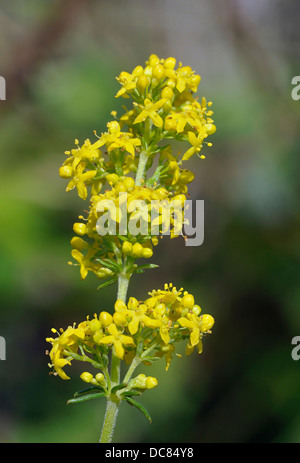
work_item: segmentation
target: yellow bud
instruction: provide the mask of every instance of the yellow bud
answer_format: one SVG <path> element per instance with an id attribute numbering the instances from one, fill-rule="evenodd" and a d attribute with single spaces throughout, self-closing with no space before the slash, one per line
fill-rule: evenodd
<path id="1" fill-rule="evenodd" d="M 151 66 L 146 66 L 144 70 L 144 74 L 149 77 L 151 78 L 153 69 Z"/>
<path id="2" fill-rule="evenodd" d="M 142 388 L 144 389 L 146 386 L 146 379 L 147 379 L 145 374 L 141 374 L 131 380 L 131 384 L 133 387 Z"/>
<path id="3" fill-rule="evenodd" d="M 158 80 L 158 81 L 164 78 L 165 76 L 165 69 L 163 65 L 159 64 L 158 64 L 153 68 L 152 77 L 154 78 Z"/>
<path id="4" fill-rule="evenodd" d="M 194 305 L 193 309 L 192 310 L 193 314 L 197 316 L 201 313 L 201 309 L 199 305 Z"/>
<path id="5" fill-rule="evenodd" d="M 83 236 L 86 232 L 86 225 L 83 223 L 74 223 L 73 228 L 74 232 L 79 235 Z"/>
<path id="6" fill-rule="evenodd" d="M 203 314 L 200 318 L 201 322 L 201 330 L 202 332 L 206 332 L 211 329 L 214 324 L 214 319 L 211 315 L 207 314 Z"/>
<path id="7" fill-rule="evenodd" d="M 145 383 L 145 385 L 147 389 L 151 389 L 157 386 L 158 384 L 158 382 L 156 378 L 154 377 L 147 377 Z"/>
<path id="8" fill-rule="evenodd" d="M 104 373 L 97 373 L 95 377 L 96 380 L 98 384 L 100 384 L 105 385 L 106 383 L 105 378 L 103 374 Z"/>
<path id="9" fill-rule="evenodd" d="M 165 86 L 161 92 L 161 98 L 165 98 L 169 100 L 171 100 L 172 99 L 174 94 L 172 89 L 170 87 L 166 86 L 166 88 Z"/>
<path id="10" fill-rule="evenodd" d="M 127 177 L 125 178 L 123 183 L 127 191 L 133 189 L 135 185 L 134 179 L 130 177 Z"/>
<path id="11" fill-rule="evenodd" d="M 100 313 L 99 318 L 100 321 L 102 325 L 103 326 L 105 327 L 109 325 L 113 322 L 113 319 L 111 315 L 107 312 L 104 311 Z"/>
<path id="12" fill-rule="evenodd" d="M 84 382 L 89 383 L 93 380 L 93 375 L 91 373 L 87 372 L 83 372 L 80 376 L 80 377 Z"/>
<path id="13" fill-rule="evenodd" d="M 201 80 L 201 79 L 200 75 L 193 75 L 190 79 L 190 85 L 196 89 L 196 88 L 199 84 Z"/>
<path id="14" fill-rule="evenodd" d="M 191 183 L 194 179 L 195 176 L 194 175 L 191 171 L 185 170 L 181 172 L 179 177 L 179 181 L 185 184 Z"/>
<path id="15" fill-rule="evenodd" d="M 155 54 L 151 54 L 149 58 L 149 66 L 153 67 L 159 64 L 159 57 Z"/>
<path id="16" fill-rule="evenodd" d="M 133 71 L 132 74 L 132 75 L 136 76 L 140 76 L 144 74 L 143 73 L 144 71 L 142 66 L 136 66 Z"/>
<path id="17" fill-rule="evenodd" d="M 213 124 L 206 124 L 205 127 L 206 131 L 208 135 L 213 135 L 211 134 L 215 133 L 216 129 L 216 126 Z"/>
<path id="18" fill-rule="evenodd" d="M 174 68 L 176 64 L 176 59 L 172 57 L 167 58 L 164 62 L 164 65 L 166 69 L 174 69 Z"/>
<path id="19" fill-rule="evenodd" d="M 110 184 L 115 185 L 118 183 L 119 179 L 118 175 L 114 173 L 110 174 L 109 173 L 106 177 L 106 179 Z"/>
<path id="20" fill-rule="evenodd" d="M 89 245 L 88 244 L 88 243 L 79 237 L 76 236 L 71 239 L 71 244 L 73 248 L 80 250 L 87 249 Z"/>
<path id="21" fill-rule="evenodd" d="M 127 324 L 127 322 L 126 315 L 124 313 L 120 312 L 115 312 L 113 316 L 113 322 L 118 326 L 123 326 Z"/>
<path id="22" fill-rule="evenodd" d="M 143 256 L 142 257 L 146 258 L 150 258 L 153 256 L 153 252 L 152 249 L 148 248 L 144 248 L 143 252 Z"/>
<path id="23" fill-rule="evenodd" d="M 130 297 L 128 303 L 128 309 L 131 310 L 136 310 L 139 304 L 138 300 L 136 298 L 132 297 Z"/>
<path id="24" fill-rule="evenodd" d="M 136 85 L 137 88 L 141 94 L 145 91 L 146 88 L 149 84 L 149 80 L 147 76 L 145 75 L 143 75 L 138 78 Z"/>
<path id="25" fill-rule="evenodd" d="M 121 300 L 119 298 L 115 303 L 114 307 L 116 312 L 123 311 L 121 310 L 126 310 L 127 308 L 126 304 Z"/>
<path id="26" fill-rule="evenodd" d="M 172 89 L 174 89 L 176 87 L 176 83 L 174 79 L 168 79 L 167 84 L 168 87 Z"/>
<path id="27" fill-rule="evenodd" d="M 100 340 L 103 338 L 103 334 L 101 330 L 97 331 L 93 336 L 93 341 L 97 344 L 99 344 Z"/>
<path id="28" fill-rule="evenodd" d="M 192 309 L 195 304 L 194 297 L 193 295 L 189 294 L 185 294 L 182 300 L 182 306 L 188 309 Z"/>
<path id="29" fill-rule="evenodd" d="M 71 177 L 73 173 L 73 169 L 72 166 L 66 165 L 64 166 L 62 166 L 59 170 L 59 175 L 62 179 L 63 178 L 67 179 Z"/>
<path id="30" fill-rule="evenodd" d="M 128 242 L 129 241 L 125 241 L 124 243 L 123 241 L 122 248 L 122 253 L 125 255 L 131 254 L 133 248 L 132 243 Z"/>
<path id="31" fill-rule="evenodd" d="M 158 237 L 156 236 L 155 236 L 151 238 L 152 244 L 155 246 L 157 246 L 159 241 Z"/>
<path id="32" fill-rule="evenodd" d="M 172 109 L 172 105 L 171 101 L 167 101 L 163 106 L 163 109 L 165 113 L 169 113 Z"/>
<path id="33" fill-rule="evenodd" d="M 135 258 L 139 258 L 143 256 L 144 249 L 142 245 L 139 243 L 135 243 L 132 248 L 131 256 Z"/>
<path id="34" fill-rule="evenodd" d="M 96 318 L 94 318 L 94 319 L 90 321 L 89 326 L 89 327 L 92 332 L 94 332 L 98 331 L 101 327 L 101 325 L 100 321 Z"/>

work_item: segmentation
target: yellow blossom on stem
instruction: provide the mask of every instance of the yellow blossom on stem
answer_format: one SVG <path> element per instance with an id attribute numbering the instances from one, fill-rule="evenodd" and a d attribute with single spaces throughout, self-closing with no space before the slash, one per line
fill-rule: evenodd
<path id="1" fill-rule="evenodd" d="M 167 99 L 165 98 L 161 99 L 155 103 L 153 103 L 150 99 L 146 98 L 143 106 L 141 105 L 142 110 L 139 115 L 135 118 L 134 123 L 135 124 L 145 121 L 148 117 L 150 118 L 155 126 L 160 128 L 163 127 L 163 120 L 159 114 L 156 112 L 166 103 Z"/>

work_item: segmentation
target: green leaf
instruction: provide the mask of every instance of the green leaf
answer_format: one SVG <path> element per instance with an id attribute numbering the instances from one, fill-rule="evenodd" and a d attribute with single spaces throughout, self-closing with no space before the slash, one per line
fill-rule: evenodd
<path id="1" fill-rule="evenodd" d="M 125 399 L 130 405 L 134 406 L 147 418 L 150 423 L 152 423 L 152 419 L 148 412 L 141 404 L 137 402 L 133 399 L 130 397 L 126 396 Z"/>
<path id="2" fill-rule="evenodd" d="M 140 266 L 136 267 L 133 272 L 136 273 L 141 273 L 145 271 L 143 270 L 150 269 L 151 269 L 159 267 L 157 264 L 147 264 Z"/>
<path id="3" fill-rule="evenodd" d="M 96 262 L 99 262 L 103 267 L 108 268 L 113 271 L 115 272 L 119 272 L 122 271 L 122 266 L 118 264 L 116 262 L 111 259 L 102 259 L 98 258 L 97 257 Z"/>
<path id="4" fill-rule="evenodd" d="M 97 291 L 98 290 L 111 285 L 112 284 L 116 282 L 117 278 L 113 278 L 101 284 L 97 287 Z"/>
<path id="5" fill-rule="evenodd" d="M 81 396 L 85 394 L 94 390 L 95 391 L 100 391 L 102 394 L 104 391 L 104 389 L 99 386 L 92 386 L 85 389 L 78 391 L 75 393 L 74 394 L 74 398 Z"/>
<path id="6" fill-rule="evenodd" d="M 119 390 L 122 389 L 127 386 L 127 383 L 121 383 L 115 386 L 111 389 L 111 393 L 113 394 Z"/>
<path id="7" fill-rule="evenodd" d="M 122 393 L 121 394 L 122 398 L 123 396 L 125 400 L 126 398 L 127 397 L 135 396 L 140 395 L 138 396 L 142 395 L 142 391 L 140 389 L 139 391 L 135 390 L 131 390 L 129 391 L 125 391 Z"/>
<path id="8" fill-rule="evenodd" d="M 106 396 L 106 393 L 102 392 L 104 393 L 100 393 L 88 394 L 73 398 L 67 401 L 67 404 L 79 403 L 82 402 L 89 400 Z"/>

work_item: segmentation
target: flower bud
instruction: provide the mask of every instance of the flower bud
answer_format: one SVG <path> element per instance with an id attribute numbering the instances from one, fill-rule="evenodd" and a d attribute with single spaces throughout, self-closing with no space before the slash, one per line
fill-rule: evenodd
<path id="1" fill-rule="evenodd" d="M 123 326 L 127 324 L 127 322 L 126 315 L 124 313 L 120 312 L 115 312 L 113 316 L 113 322 L 118 326 Z"/>
<path id="2" fill-rule="evenodd" d="M 89 326 L 89 327 L 92 332 L 94 332 L 98 331 L 101 327 L 101 325 L 100 321 L 96 318 L 94 318 L 94 319 L 90 321 Z"/>
<path id="3" fill-rule="evenodd" d="M 97 383 L 101 385 L 106 385 L 105 377 L 104 377 L 103 373 L 97 373 L 95 377 Z"/>
<path id="4" fill-rule="evenodd" d="M 144 249 L 142 245 L 139 243 L 135 243 L 132 248 L 132 252 L 131 253 L 132 257 L 137 258 L 139 258 L 143 256 Z"/>
<path id="5" fill-rule="evenodd" d="M 148 248 L 144 248 L 142 257 L 147 258 L 151 258 L 153 256 L 153 252 L 152 249 Z"/>
<path id="6" fill-rule="evenodd" d="M 126 304 L 121 300 L 119 298 L 115 303 L 114 307 L 116 312 L 123 311 L 121 310 L 126 310 L 127 308 Z"/>
<path id="7" fill-rule="evenodd" d="M 206 124 L 205 127 L 206 131 L 208 135 L 213 135 L 211 134 L 215 133 L 216 129 L 216 126 L 213 124 Z"/>
<path id="8" fill-rule="evenodd" d="M 156 378 L 154 377 L 147 377 L 145 383 L 145 385 L 147 389 L 151 389 L 157 386 L 158 384 L 158 382 Z"/>
<path id="9" fill-rule="evenodd" d="M 83 236 L 86 232 L 86 225 L 83 223 L 74 223 L 73 227 L 73 231 L 77 234 Z"/>
<path id="10" fill-rule="evenodd" d="M 132 243 L 131 243 L 127 241 L 125 241 L 124 243 L 123 241 L 122 248 L 122 252 L 124 255 L 128 255 L 132 253 L 132 249 L 133 249 Z"/>
<path id="11" fill-rule="evenodd" d="M 106 177 L 107 182 L 113 185 L 116 185 L 118 183 L 119 179 L 118 175 L 114 173 L 110 174 L 109 173 Z"/>
<path id="12" fill-rule="evenodd" d="M 89 383 L 93 380 L 93 375 L 91 373 L 87 372 L 83 372 L 80 376 L 80 377 L 84 382 Z"/>
<path id="13" fill-rule="evenodd" d="M 172 57 L 167 58 L 164 62 L 164 67 L 167 69 L 174 69 L 174 68 L 176 64 L 176 59 Z"/>
<path id="14" fill-rule="evenodd" d="M 199 305 L 194 305 L 194 307 L 192 309 L 192 313 L 197 316 L 199 316 L 200 312 L 201 314 L 201 309 Z"/>
<path id="15" fill-rule="evenodd" d="M 166 86 L 166 88 L 165 86 L 161 92 L 161 98 L 165 98 L 169 100 L 171 100 L 172 99 L 174 94 L 172 89 L 170 87 Z"/>
<path id="16" fill-rule="evenodd" d="M 183 307 L 190 309 L 192 309 L 195 304 L 194 297 L 193 295 L 186 293 L 188 294 L 185 294 L 182 300 L 182 303 Z"/>
<path id="17" fill-rule="evenodd" d="M 87 249 L 89 245 L 88 244 L 88 243 L 79 237 L 76 236 L 71 239 L 71 246 L 76 249 L 80 250 Z"/>
<path id="18" fill-rule="evenodd" d="M 144 92 L 146 88 L 149 84 L 149 80 L 147 76 L 145 75 L 143 75 L 138 78 L 136 85 L 137 88 L 141 95 Z"/>
<path id="19" fill-rule="evenodd" d="M 153 68 L 152 77 L 154 78 L 158 80 L 158 81 L 164 78 L 165 76 L 165 69 L 163 65 L 159 64 L 158 64 Z"/>
<path id="20" fill-rule="evenodd" d="M 60 167 L 59 171 L 59 175 L 62 179 L 63 178 L 67 179 L 71 177 L 73 173 L 73 169 L 72 166 L 68 165 L 67 165 Z"/>
<path id="21" fill-rule="evenodd" d="M 204 314 L 200 317 L 201 321 L 201 330 L 202 332 L 206 332 L 211 329 L 214 324 L 214 319 L 211 315 L 207 314 Z"/>
<path id="22" fill-rule="evenodd" d="M 101 325 L 105 327 L 109 325 L 113 322 L 113 320 L 112 316 L 108 312 L 104 311 L 100 313 L 99 318 Z"/>
<path id="23" fill-rule="evenodd" d="M 126 187 L 126 190 L 132 190 L 134 188 L 135 184 L 134 179 L 130 177 L 126 177 L 123 182 L 125 187 Z"/>

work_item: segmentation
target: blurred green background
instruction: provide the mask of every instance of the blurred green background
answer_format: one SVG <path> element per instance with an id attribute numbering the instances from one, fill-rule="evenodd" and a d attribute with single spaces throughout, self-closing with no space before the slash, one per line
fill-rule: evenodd
<path id="1" fill-rule="evenodd" d="M 189 166 L 197 175 L 191 187 L 191 198 L 205 200 L 205 241 L 201 247 L 187 247 L 179 240 L 164 240 L 153 260 L 161 267 L 136 277 L 131 283 L 129 294 L 143 299 L 148 291 L 170 281 L 194 294 L 204 311 L 212 314 L 216 321 L 212 336 L 206 339 L 203 355 L 174 359 L 167 374 L 162 361 L 150 368 L 147 374 L 158 375 L 159 387 L 143 395 L 143 403 L 153 416 L 152 426 L 134 409 L 122 404 L 114 442 L 300 442 L 300 363 L 291 359 L 291 339 L 300 334 L 299 239 L 299 196 L 300 102 L 291 98 L 291 77 L 300 74 L 300 5 L 298 0 L 65 0 L 58 1 L 43 0 L 10 1 L 0 0 L 0 73 L 7 82 L 7 101 L 0 101 L 1 202 L 0 217 L 0 335 L 6 338 L 7 360 L 0 363 L 0 442 L 98 442 L 105 404 L 100 401 L 66 407 L 66 402 L 82 385 L 74 363 L 72 381 L 64 381 L 49 375 L 46 338 L 52 327 L 65 327 L 101 309 L 111 310 L 115 300 L 116 286 L 96 292 L 97 280 L 92 276 L 81 282 L 77 269 L 68 266 L 73 223 L 85 205 L 74 193 L 65 194 L 65 181 L 58 177 L 58 170 L 75 139 L 93 138 L 93 130 L 104 131 L 112 109 L 120 109 L 123 102 L 114 98 L 119 85 L 115 78 L 123 70 L 130 71 L 154 53 L 162 57 L 174 56 L 203 76 L 198 93 L 212 100 L 217 130 L 206 160 L 192 159 Z"/>

